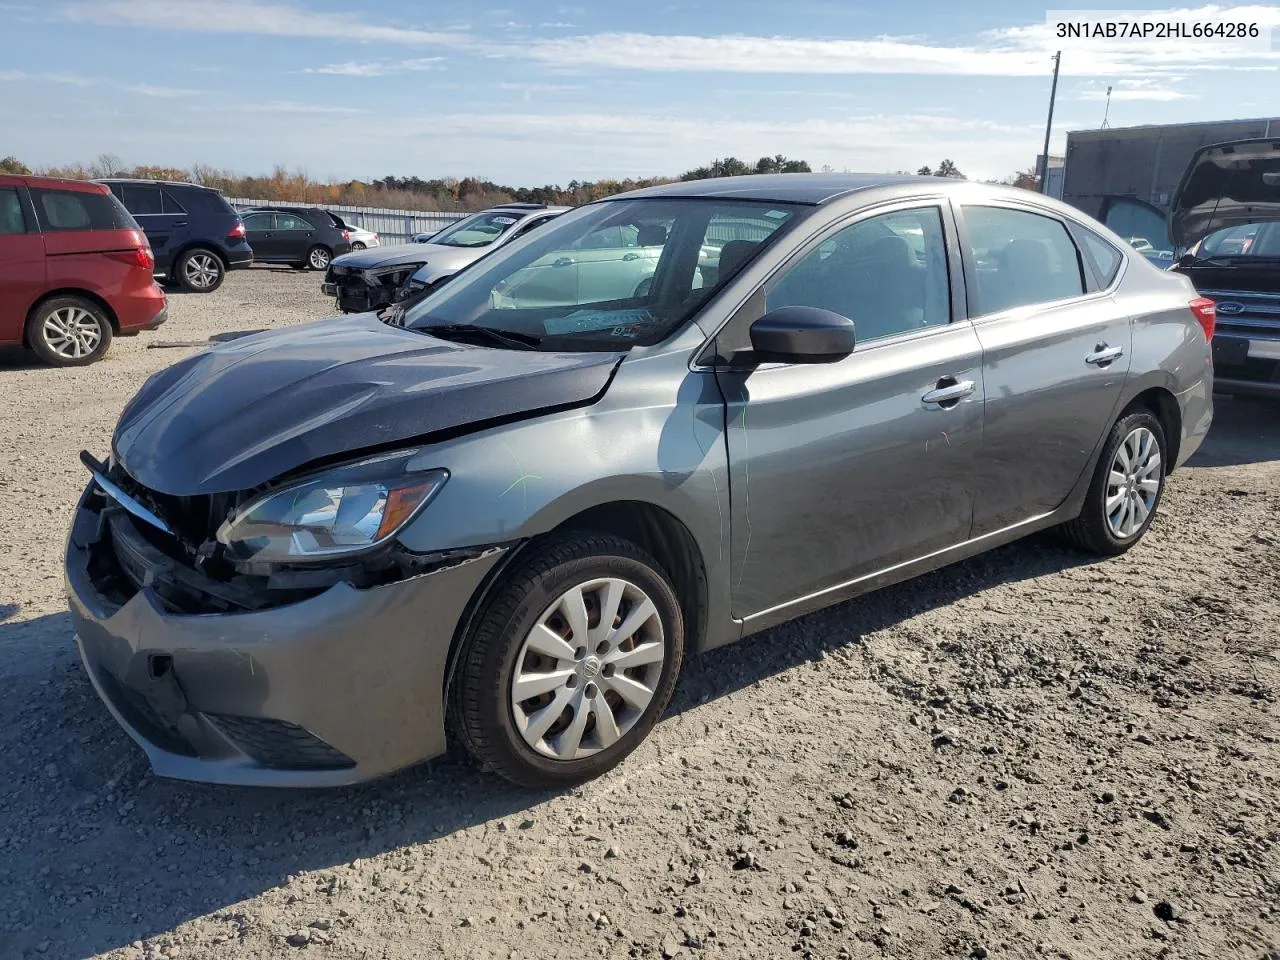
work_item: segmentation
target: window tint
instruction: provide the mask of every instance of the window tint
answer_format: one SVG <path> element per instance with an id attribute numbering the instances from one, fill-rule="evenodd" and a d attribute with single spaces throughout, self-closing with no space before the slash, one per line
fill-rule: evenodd
<path id="1" fill-rule="evenodd" d="M 19 195 L 15 188 L 0 188 L 0 235 L 9 235 L 25 233 L 26 229 L 25 220 Z"/>
<path id="2" fill-rule="evenodd" d="M 522 225 L 518 227 L 513 235 L 513 238 L 523 236 L 538 227 L 548 222 L 554 218 L 548 217 L 532 218 Z"/>
<path id="3" fill-rule="evenodd" d="M 793 265 L 767 294 L 766 311 L 785 306 L 810 306 L 829 310 L 854 320 L 857 341 L 861 342 L 899 334 L 916 329 L 947 324 L 950 320 L 950 299 L 946 250 L 940 208 L 931 206 L 876 216 L 844 228 Z M 721 265 L 734 244 L 743 241 L 729 241 L 721 252 Z"/>
<path id="4" fill-rule="evenodd" d="M 312 225 L 304 219 L 294 215 L 277 213 L 275 217 L 276 230 L 281 230 L 304 231 L 313 229 Z"/>
<path id="5" fill-rule="evenodd" d="M 135 215 L 157 215 L 163 213 L 160 187 L 155 185 L 126 183 L 121 185 L 121 199 L 128 210 Z"/>
<path id="6" fill-rule="evenodd" d="M 1109 243 L 1095 234 L 1081 228 L 1081 234 L 1084 240 L 1084 246 L 1097 272 L 1100 287 L 1104 288 L 1110 285 L 1118 272 L 1123 256 Z"/>
<path id="7" fill-rule="evenodd" d="M 269 231 L 273 229 L 273 218 L 275 215 L 268 213 L 247 214 L 243 219 L 246 231 Z"/>
<path id="8" fill-rule="evenodd" d="M 167 190 L 162 190 L 162 200 L 163 212 L 167 214 L 184 214 L 187 212 L 180 202 L 176 199 L 171 191 Z"/>
<path id="9" fill-rule="evenodd" d="M 1083 295 L 1084 287 L 1078 252 L 1065 227 L 1060 221 L 1033 213 L 1005 208 L 965 205 L 963 209 L 977 275 L 976 303 L 970 305 L 971 316 L 984 315 L 1024 305 L 1049 302 Z"/>
<path id="10" fill-rule="evenodd" d="M 225 199 L 214 190 L 189 188 L 173 190 L 175 197 L 190 211 L 195 213 L 218 214 L 236 216 L 235 211 Z"/>
<path id="11" fill-rule="evenodd" d="M 113 195 L 76 191 L 65 191 L 34 188 L 30 191 L 44 230 L 93 230 L 136 229 L 137 225 L 127 211 Z"/>

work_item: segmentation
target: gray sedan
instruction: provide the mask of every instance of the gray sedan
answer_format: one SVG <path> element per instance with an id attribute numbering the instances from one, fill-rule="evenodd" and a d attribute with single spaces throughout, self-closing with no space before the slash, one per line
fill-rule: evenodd
<path id="1" fill-rule="evenodd" d="M 83 454 L 92 475 L 77 509 L 65 557 L 70 606 L 86 671 L 109 709 L 164 776 L 258 785 L 336 785 L 373 778 L 438 755 L 453 737 L 484 765 L 519 784 L 559 788 L 601 774 L 634 750 L 667 708 L 685 657 L 1051 527 L 1091 554 L 1115 555 L 1135 547 L 1153 520 L 1170 474 L 1198 448 L 1211 422 L 1213 308 L 1184 277 L 1154 268 L 1132 246 L 1074 209 L 1022 191 L 928 178 L 784 175 L 672 184 L 589 204 L 501 248 L 387 323 L 367 313 L 236 339 L 154 375 L 124 411 L 105 461 Z M 588 247 L 595 259 L 627 265 L 566 284 L 548 264 Z"/>

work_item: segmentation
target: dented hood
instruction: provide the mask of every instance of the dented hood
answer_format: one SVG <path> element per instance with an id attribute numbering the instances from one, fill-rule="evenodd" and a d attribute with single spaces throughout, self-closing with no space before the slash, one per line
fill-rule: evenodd
<path id="1" fill-rule="evenodd" d="M 1170 238 L 1179 249 L 1186 249 L 1210 234 L 1231 226 L 1280 220 L 1280 138 L 1228 142 L 1210 145 L 1199 149 L 1190 162 L 1175 193 L 1169 215 Z"/>
<path id="2" fill-rule="evenodd" d="M 459 344 L 381 323 L 373 314 L 359 314 L 241 338 L 188 358 L 152 376 L 124 410 L 111 443 L 115 459 L 136 480 L 155 491 L 180 496 L 248 490 L 312 462 L 494 420 L 592 401 L 602 393 L 622 355 L 618 353 L 558 353 L 499 349 Z"/>

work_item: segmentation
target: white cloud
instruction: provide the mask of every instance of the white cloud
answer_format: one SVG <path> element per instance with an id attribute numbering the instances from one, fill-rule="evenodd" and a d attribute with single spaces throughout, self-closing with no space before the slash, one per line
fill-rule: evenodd
<path id="1" fill-rule="evenodd" d="M 1146 88 L 1114 88 L 1111 93 L 1110 99 L 1115 102 L 1131 101 L 1172 102 L 1201 98 L 1196 95 L 1172 89 Z M 1077 100 L 1103 102 L 1108 99 L 1106 90 L 1083 90 L 1072 98 Z"/>
<path id="2" fill-rule="evenodd" d="M 355 77 L 373 77 L 405 72 L 416 72 L 439 69 L 438 64 L 446 59 L 438 56 L 391 61 L 358 62 L 352 61 L 330 64 L 315 68 L 305 68 L 304 73 Z"/>
<path id="3" fill-rule="evenodd" d="M 262 102 L 254 102 L 236 105 L 235 109 L 239 111 L 262 113 L 293 114 L 316 114 L 320 115 L 335 114 L 360 114 L 369 112 L 364 109 L 334 105 L 278 100 Z"/>
<path id="4" fill-rule="evenodd" d="M 55 72 L 32 72 L 16 70 L 0 70 L 0 82 L 29 82 L 52 83 L 81 87 L 92 87 L 98 85 L 98 81 L 92 78 L 74 74 Z"/>
<path id="5" fill-rule="evenodd" d="M 143 96 L 166 99 L 200 95 L 203 91 L 184 88 L 175 88 L 159 86 L 148 84 L 132 84 L 122 87 L 125 91 Z"/>

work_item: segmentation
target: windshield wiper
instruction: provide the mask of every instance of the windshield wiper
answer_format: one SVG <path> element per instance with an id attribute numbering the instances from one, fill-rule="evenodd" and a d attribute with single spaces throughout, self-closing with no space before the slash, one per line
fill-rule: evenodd
<path id="1" fill-rule="evenodd" d="M 1206 257 L 1192 255 L 1189 260 L 1184 260 L 1180 265 L 1187 266 L 1210 266 L 1222 268 L 1236 268 L 1245 267 L 1255 264 L 1273 263 L 1280 260 L 1280 256 L 1272 255 L 1244 254 L 1223 254 Z"/>
<path id="2" fill-rule="evenodd" d="M 440 337 L 442 339 L 461 339 L 472 337 L 512 349 L 531 350 L 537 349 L 541 342 L 541 338 L 532 335 L 469 324 L 453 323 L 414 327 L 418 332 Z"/>

